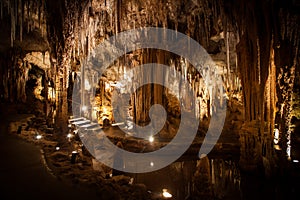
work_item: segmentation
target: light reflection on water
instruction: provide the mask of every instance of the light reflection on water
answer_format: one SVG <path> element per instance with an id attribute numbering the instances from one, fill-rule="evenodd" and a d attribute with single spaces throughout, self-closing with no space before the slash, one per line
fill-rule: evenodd
<path id="1" fill-rule="evenodd" d="M 150 191 L 156 194 L 161 193 L 163 189 L 167 189 L 174 199 L 182 200 L 187 199 L 240 199 L 240 185 L 241 179 L 239 170 L 237 164 L 232 160 L 225 160 L 218 158 L 211 158 L 205 157 L 200 160 L 187 160 L 176 162 L 160 170 L 148 173 L 138 174 L 131 174 L 130 176 L 134 178 L 134 182 L 145 184 Z"/>

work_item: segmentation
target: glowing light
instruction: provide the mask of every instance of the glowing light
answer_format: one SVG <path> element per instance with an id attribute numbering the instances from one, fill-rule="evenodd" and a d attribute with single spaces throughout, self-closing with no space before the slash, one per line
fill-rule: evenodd
<path id="1" fill-rule="evenodd" d="M 277 144 L 279 143 L 279 131 L 276 127 L 276 129 L 274 129 L 274 143 Z"/>
<path id="2" fill-rule="evenodd" d="M 275 147 L 274 148 L 277 150 L 281 150 L 280 146 L 277 144 L 273 146 Z"/>
<path id="3" fill-rule="evenodd" d="M 124 86 L 122 83 L 118 82 L 110 84 L 112 86 L 120 89 L 121 88 L 125 87 Z"/>
<path id="4" fill-rule="evenodd" d="M 85 80 L 85 90 L 90 90 L 91 88 L 91 86 L 89 82 L 87 81 L 89 80 Z"/>
<path id="5" fill-rule="evenodd" d="M 42 138 L 42 136 L 41 135 L 37 135 L 36 138 L 37 140 L 38 138 L 38 140 Z"/>
<path id="6" fill-rule="evenodd" d="M 287 159 L 290 160 L 291 160 L 291 148 L 288 144 L 286 151 L 287 155 Z"/>
<path id="7" fill-rule="evenodd" d="M 105 114 L 107 114 L 108 113 L 108 109 L 107 108 L 103 106 L 102 108 L 102 112 Z"/>
<path id="8" fill-rule="evenodd" d="M 78 155 L 78 152 L 76 151 L 72 151 L 71 159 L 71 163 L 74 164 L 75 164 L 77 155 Z"/>
<path id="9" fill-rule="evenodd" d="M 166 190 L 168 189 L 163 189 L 163 197 L 166 198 L 172 198 L 172 194 L 171 194 Z"/>
<path id="10" fill-rule="evenodd" d="M 54 88 L 50 87 L 48 89 L 48 99 L 52 100 L 55 99 L 55 95 L 56 96 Z"/>
<path id="11" fill-rule="evenodd" d="M 290 162 L 291 158 L 291 136 L 290 138 L 291 134 L 291 130 L 288 130 L 287 133 L 287 141 L 288 139 L 287 143 L 287 147 L 286 151 L 287 155 L 287 158 Z"/>
<path id="12" fill-rule="evenodd" d="M 152 136 L 149 137 L 149 142 L 152 142 L 150 143 L 154 142 L 154 137 Z"/>
<path id="13" fill-rule="evenodd" d="M 200 156 L 200 160 L 201 159 L 207 156 L 207 154 L 201 154 Z"/>
<path id="14" fill-rule="evenodd" d="M 129 182 L 129 184 L 133 184 L 134 178 L 131 178 Z"/>
<path id="15" fill-rule="evenodd" d="M 111 91 L 111 85 L 109 83 L 105 83 L 105 91 Z"/>
<path id="16" fill-rule="evenodd" d="M 150 166 L 153 167 L 154 165 L 154 163 L 152 162 L 150 162 Z"/>
<path id="17" fill-rule="evenodd" d="M 81 110 L 83 111 L 87 111 L 87 106 L 82 106 Z"/>
<path id="18" fill-rule="evenodd" d="M 97 119 L 98 107 L 93 107 L 92 114 L 92 119 L 93 121 L 97 121 Z"/>
<path id="19" fill-rule="evenodd" d="M 132 130 L 133 129 L 133 125 L 134 125 L 132 121 L 126 121 L 127 126 L 127 130 Z"/>
<path id="20" fill-rule="evenodd" d="M 60 147 L 56 147 L 57 152 L 59 149 L 60 151 Z"/>
<path id="21" fill-rule="evenodd" d="M 299 163 L 299 160 L 293 160 L 294 163 Z"/>

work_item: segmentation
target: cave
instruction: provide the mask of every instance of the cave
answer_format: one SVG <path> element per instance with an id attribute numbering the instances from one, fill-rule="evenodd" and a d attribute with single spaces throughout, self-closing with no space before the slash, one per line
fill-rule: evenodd
<path id="1" fill-rule="evenodd" d="M 151 0 L 64 0 L 0 0 L 0 111 L 1 129 L 0 138 L 1 164 L 0 169 L 1 195 L 15 199 L 23 198 L 42 199 L 151 199 L 195 200 L 200 199 L 231 199 L 235 200 L 254 199 L 292 199 L 300 193 L 300 2 L 296 0 Z"/>

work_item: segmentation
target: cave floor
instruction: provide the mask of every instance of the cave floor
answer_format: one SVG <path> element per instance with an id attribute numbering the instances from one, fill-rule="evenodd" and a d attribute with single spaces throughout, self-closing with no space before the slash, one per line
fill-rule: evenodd
<path id="1" fill-rule="evenodd" d="M 19 194 L 34 198 L 38 198 L 44 195 L 58 199 L 79 199 L 86 198 L 88 194 L 90 199 L 94 199 L 95 195 L 99 199 L 120 199 L 120 193 L 123 199 L 161 199 L 159 192 L 165 184 L 174 195 L 175 199 L 187 198 L 192 183 L 201 197 L 208 199 L 207 194 L 215 196 L 215 199 L 288 199 L 295 195 L 299 195 L 300 187 L 299 181 L 300 177 L 300 167 L 299 163 L 293 163 L 287 168 L 282 168 L 280 174 L 273 179 L 269 180 L 240 171 L 238 164 L 239 154 L 238 131 L 229 126 L 225 129 L 231 131 L 224 131 L 219 139 L 217 144 L 209 155 L 207 160 L 210 164 L 199 165 L 197 155 L 203 138 L 197 137 L 192 145 L 180 159 L 166 168 L 151 173 L 141 174 L 123 174 L 119 176 L 111 176 L 112 170 L 100 164 L 100 170 L 95 168 L 93 161 L 87 152 L 81 151 L 75 163 L 70 162 L 72 152 L 76 146 L 81 148 L 80 143 L 74 137 L 71 141 L 64 135 L 49 133 L 44 128 L 40 119 L 31 114 L 19 114 L 12 110 L 2 113 L 1 134 L 1 152 L 5 152 L 1 172 L 1 179 L 8 183 L 3 188 L 4 194 L 13 196 Z M 131 144 L 126 148 L 136 151 L 149 142 L 127 136 L 115 127 L 105 128 L 105 133 L 113 142 L 122 141 Z M 199 168 L 202 174 L 206 174 L 206 170 L 213 174 L 215 183 L 213 187 L 207 185 L 203 176 L 195 177 Z M 153 146 L 159 148 L 169 142 L 157 140 Z M 206 168 L 207 165 L 214 166 L 214 172 Z M 43 136 L 37 141 L 37 133 Z M 22 131 L 18 135 L 18 129 L 21 125 Z M 225 174 L 219 174 L 221 168 Z M 198 178 L 200 182 L 194 182 Z M 83 188 L 92 189 L 88 191 Z M 30 128 L 25 129 L 30 124 Z M 59 151 L 55 148 L 59 146 Z"/>
<path id="2" fill-rule="evenodd" d="M 27 199 L 82 199 L 99 199 L 96 194 L 83 187 L 75 187 L 69 183 L 59 180 L 48 171 L 40 150 L 36 145 L 29 143 L 15 135 L 9 134 L 7 129 L 7 125 L 11 119 L 6 115 L 0 117 L 1 122 L 0 127 L 0 152 L 2 152 L 1 156 L 0 177 L 1 180 L 0 199 L 18 199 L 22 198 Z M 13 120 L 18 120 L 19 117 L 23 119 L 26 115 L 15 116 L 13 116 Z"/>

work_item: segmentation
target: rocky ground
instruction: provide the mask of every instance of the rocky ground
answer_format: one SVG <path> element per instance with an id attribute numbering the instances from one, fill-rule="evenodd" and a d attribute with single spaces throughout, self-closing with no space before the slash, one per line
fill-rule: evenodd
<path id="1" fill-rule="evenodd" d="M 81 143 L 79 137 L 74 137 L 68 138 L 66 134 L 62 134 L 55 131 L 52 127 L 48 127 L 46 121 L 41 114 L 41 112 L 34 112 L 24 115 L 21 120 L 14 121 L 9 124 L 9 129 L 11 134 L 15 134 L 29 142 L 39 146 L 42 150 L 42 156 L 45 160 L 45 164 L 49 172 L 61 180 L 70 182 L 75 186 L 79 186 L 83 185 L 89 188 L 97 191 L 101 199 L 162 199 L 162 194 L 154 194 L 147 190 L 146 186 L 142 184 L 135 184 L 134 179 L 125 175 L 113 176 L 111 169 L 103 165 L 95 164 L 94 160 Z M 212 153 L 217 154 L 220 152 L 230 155 L 239 155 L 238 133 L 237 132 L 242 123 L 242 119 L 239 105 L 234 100 L 229 106 L 226 122 L 223 132 L 219 140 Z M 125 148 L 133 151 L 142 147 L 144 148 L 148 146 L 140 141 L 121 136 L 111 135 L 111 139 L 115 141 L 121 141 L 126 144 Z M 191 155 L 196 155 L 203 140 L 203 137 L 197 137 L 186 154 Z M 162 142 L 153 145 L 158 148 L 167 144 Z M 77 150 L 76 159 L 72 159 L 72 151 Z M 21 111 L 16 112 L 10 112 L 7 114 L 22 115 Z"/>
<path id="2" fill-rule="evenodd" d="M 147 189 L 145 185 L 133 183 L 131 178 L 123 175 L 110 177 L 111 169 L 105 169 L 105 171 L 94 170 L 91 157 L 81 152 L 77 155 L 74 163 L 71 162 L 72 154 L 73 149 L 77 142 L 69 142 L 68 138 L 57 133 L 54 133 L 53 129 L 47 127 L 45 119 L 38 117 L 38 113 L 26 114 L 16 112 L 16 106 L 12 105 L 8 107 L 5 105 L 6 109 L 1 106 L 2 111 L 6 110 L 6 114 L 11 120 L 9 127 L 10 134 L 15 134 L 27 141 L 40 147 L 42 155 L 42 159 L 48 171 L 58 179 L 70 183 L 75 187 L 85 187 L 97 192 L 99 199 L 161 199 L 160 194 L 151 194 Z"/>

